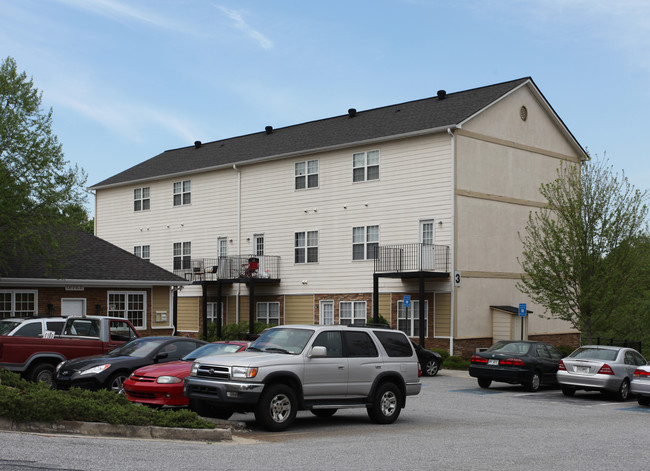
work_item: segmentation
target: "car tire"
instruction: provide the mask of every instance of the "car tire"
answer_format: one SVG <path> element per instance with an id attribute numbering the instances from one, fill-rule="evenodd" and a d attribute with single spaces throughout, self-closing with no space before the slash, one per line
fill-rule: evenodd
<path id="1" fill-rule="evenodd" d="M 55 369 L 51 364 L 47 363 L 42 363 L 36 365 L 32 367 L 29 371 L 28 379 L 33 382 L 39 382 L 41 381 L 47 384 L 52 388 L 54 387 Z"/>
<path id="2" fill-rule="evenodd" d="M 312 409 L 311 412 L 314 415 L 321 418 L 326 418 L 331 417 L 336 413 L 338 409 Z"/>
<path id="3" fill-rule="evenodd" d="M 367 408 L 368 414 L 370 418 L 374 423 L 381 424 L 390 424 L 396 421 L 400 414 L 402 406 L 402 395 L 398 386 L 392 383 L 384 383 L 377 388 L 372 405 Z"/>
<path id="4" fill-rule="evenodd" d="M 478 378 L 478 383 L 479 387 L 485 389 L 489 388 L 492 382 L 492 380 L 491 379 L 483 378 Z"/>
<path id="5" fill-rule="evenodd" d="M 119 394 L 124 394 L 124 389 L 123 385 L 124 381 L 128 378 L 128 374 L 124 372 L 117 372 L 110 377 L 106 384 L 106 389 L 115 392 Z"/>
<path id="6" fill-rule="evenodd" d="M 292 424 L 295 419 L 297 411 L 297 402 L 295 393 L 290 387 L 284 384 L 274 384 L 266 387 L 260 398 L 255 411 L 255 417 L 257 422 L 266 430 L 274 432 L 286 430 Z"/>
<path id="7" fill-rule="evenodd" d="M 561 386 L 561 389 L 564 396 L 569 397 L 573 397 L 575 394 L 576 390 L 574 387 L 566 386 Z"/>
<path id="8" fill-rule="evenodd" d="M 532 376 L 531 378 L 524 386 L 527 390 L 531 392 L 535 392 L 539 391 L 541 383 L 541 379 L 540 375 L 538 371 L 534 371 Z"/>
<path id="9" fill-rule="evenodd" d="M 439 366 L 438 362 L 434 359 L 431 359 L 426 362 L 425 367 L 423 373 L 426 376 L 434 376 L 438 374 L 439 370 Z"/>
<path id="10" fill-rule="evenodd" d="M 637 397 L 637 401 L 639 405 L 646 406 L 650 405 L 650 397 L 638 395 Z"/>
<path id="11" fill-rule="evenodd" d="M 205 417 L 214 418 L 223 420 L 227 420 L 233 415 L 233 411 L 227 408 L 221 407 L 216 406 L 206 401 L 199 400 L 195 399 L 191 399 L 189 403 L 189 408 L 200 416 Z"/>
<path id="12" fill-rule="evenodd" d="M 630 394 L 630 385 L 629 381 L 626 377 L 622 382 L 617 392 L 615 397 L 617 401 L 621 401 L 621 402 L 625 401 L 629 398 Z"/>

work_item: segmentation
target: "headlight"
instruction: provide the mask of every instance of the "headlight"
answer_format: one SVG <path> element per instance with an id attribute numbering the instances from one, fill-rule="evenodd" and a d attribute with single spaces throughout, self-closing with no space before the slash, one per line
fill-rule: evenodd
<path id="1" fill-rule="evenodd" d="M 192 365 L 191 371 L 190 374 L 192 376 L 196 376 L 199 367 L 199 363 L 195 361 Z"/>
<path id="2" fill-rule="evenodd" d="M 243 379 L 247 379 L 254 378 L 257 374 L 259 368 L 253 367 L 232 367 L 231 374 L 232 378 Z"/>
<path id="3" fill-rule="evenodd" d="M 181 383 L 182 379 L 177 377 L 171 376 L 160 376 L 156 381 L 157 383 L 164 384 L 170 384 Z"/>
<path id="4" fill-rule="evenodd" d="M 65 362 L 65 361 L 61 362 L 56 366 L 56 368 L 55 372 L 58 372 L 59 370 Z"/>
<path id="5" fill-rule="evenodd" d="M 102 372 L 111 366 L 111 364 L 104 364 L 102 365 L 96 366 L 79 372 L 80 375 L 83 375 L 98 374 Z"/>

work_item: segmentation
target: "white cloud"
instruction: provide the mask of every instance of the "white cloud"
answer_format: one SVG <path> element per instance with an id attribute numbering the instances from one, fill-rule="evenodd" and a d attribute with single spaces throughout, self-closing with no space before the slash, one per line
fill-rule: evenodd
<path id="1" fill-rule="evenodd" d="M 257 42 L 263 49 L 268 50 L 273 49 L 273 42 L 261 33 L 250 26 L 244 19 L 241 13 L 237 11 L 228 9 L 224 7 L 218 6 L 219 9 L 234 22 L 235 27 L 245 33 Z"/>

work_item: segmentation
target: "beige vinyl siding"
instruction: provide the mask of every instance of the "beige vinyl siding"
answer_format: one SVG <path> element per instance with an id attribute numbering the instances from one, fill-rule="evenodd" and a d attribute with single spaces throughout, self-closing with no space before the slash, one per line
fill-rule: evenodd
<path id="1" fill-rule="evenodd" d="M 302 295 L 300 296 L 286 296 L 284 302 L 285 310 L 284 314 L 285 318 L 284 324 L 306 324 L 311 325 L 315 323 L 314 316 L 314 297 L 311 295 Z"/>
<path id="2" fill-rule="evenodd" d="M 449 337 L 451 334 L 451 293 L 434 293 L 434 336 L 439 337 Z"/>
<path id="3" fill-rule="evenodd" d="M 170 327 L 171 323 L 170 296 L 170 291 L 168 287 L 153 287 L 152 292 L 152 301 L 151 324 L 152 328 Z M 156 319 L 156 312 L 165 312 L 167 317 L 165 321 L 158 322 Z"/>
<path id="4" fill-rule="evenodd" d="M 378 309 L 379 315 L 383 317 L 391 326 L 391 301 L 392 297 L 391 294 L 379 294 L 379 307 Z M 373 312 L 372 311 L 372 305 L 368 314 L 370 321 L 372 321 Z"/>
<path id="5" fill-rule="evenodd" d="M 199 328 L 199 298 L 193 297 L 180 298 L 179 296 L 177 304 L 178 309 L 177 318 L 177 329 L 181 332 L 198 332 Z"/>

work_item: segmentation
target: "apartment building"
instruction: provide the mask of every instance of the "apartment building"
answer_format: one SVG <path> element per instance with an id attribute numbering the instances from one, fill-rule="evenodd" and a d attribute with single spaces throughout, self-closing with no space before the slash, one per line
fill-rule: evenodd
<path id="1" fill-rule="evenodd" d="M 545 309 L 525 298 L 515 287 L 523 272 L 517 260 L 522 248 L 518 233 L 524 230 L 529 213 L 545 205 L 539 191 L 540 184 L 555 179 L 557 167 L 563 162 L 581 163 L 588 156 L 529 77 L 455 93 L 440 91 L 433 97 L 367 110 L 350 109 L 340 116 L 274 129 L 271 125 L 256 133 L 165 151 L 91 187 L 96 193 L 96 235 L 193 282 L 177 292 L 176 310 L 170 318 L 179 332 L 201 337 L 208 322 L 227 323 L 255 320 L 271 324 L 369 323 L 381 317 L 428 347 L 445 348 L 464 357 L 500 338 L 542 338 L 557 344 L 575 344 L 579 337 L 567 322 L 544 318 Z"/>

